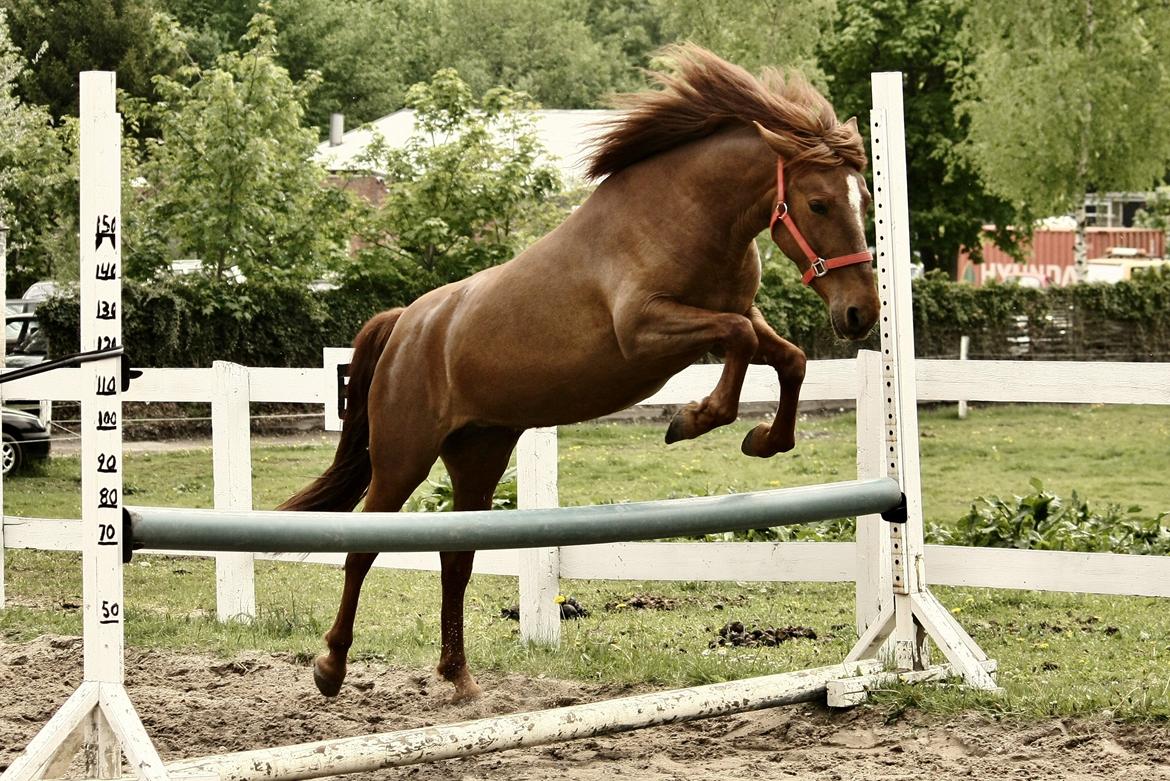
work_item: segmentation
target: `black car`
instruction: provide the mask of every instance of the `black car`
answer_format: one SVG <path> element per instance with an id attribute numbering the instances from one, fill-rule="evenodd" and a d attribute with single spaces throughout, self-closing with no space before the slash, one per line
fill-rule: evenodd
<path id="1" fill-rule="evenodd" d="M 50 435 L 48 430 L 35 415 L 13 409 L 2 408 L 2 449 L 0 449 L 0 474 L 7 476 L 16 472 L 31 459 L 42 460 L 49 456 L 50 448 Z"/>

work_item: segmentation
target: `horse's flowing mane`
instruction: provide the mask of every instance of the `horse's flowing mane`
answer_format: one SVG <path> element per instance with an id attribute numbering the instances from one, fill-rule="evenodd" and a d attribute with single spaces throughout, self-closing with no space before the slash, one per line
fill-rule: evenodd
<path id="1" fill-rule="evenodd" d="M 597 178 L 609 175 L 651 156 L 710 135 L 729 126 L 756 122 L 785 138 L 793 146 L 785 161 L 790 164 L 849 165 L 862 170 L 867 162 L 862 140 L 854 125 L 840 123 L 830 103 L 801 76 L 767 69 L 760 79 L 697 45 L 687 43 L 665 47 L 660 53 L 668 68 L 650 73 L 653 81 L 660 88 L 617 96 L 614 103 L 627 111 L 619 118 L 607 123 L 609 131 L 597 142 L 591 158 L 588 176 Z"/>

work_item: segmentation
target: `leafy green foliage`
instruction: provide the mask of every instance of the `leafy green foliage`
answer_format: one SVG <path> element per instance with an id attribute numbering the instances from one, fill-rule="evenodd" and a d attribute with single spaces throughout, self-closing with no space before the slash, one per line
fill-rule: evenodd
<path id="1" fill-rule="evenodd" d="M 964 89 L 966 99 L 960 110 L 970 123 L 970 143 L 965 149 L 993 191 L 1033 215 L 1042 216 L 1081 208 L 1086 191 L 1147 189 L 1165 174 L 1170 161 L 1170 74 L 1164 65 L 1170 58 L 1170 17 L 1163 4 L 1131 0 L 1093 0 L 1092 4 L 1061 0 L 1024 4 L 1003 0 L 988 0 L 972 5 L 966 28 L 975 53 Z"/>
<path id="2" fill-rule="evenodd" d="M 1144 227 L 1161 229 L 1166 235 L 1168 245 L 1170 245 L 1170 185 L 1163 185 L 1156 188 L 1151 199 L 1146 204 L 1144 208 L 1138 211 L 1135 217 L 1135 224 Z"/>
<path id="3" fill-rule="evenodd" d="M 72 124 L 55 128 L 45 107 L 25 102 L 19 95 L 18 84 L 28 71 L 26 61 L 9 34 L 6 12 L 0 7 L 0 220 L 8 226 L 7 265 L 9 276 L 9 295 L 18 294 L 33 282 L 63 267 L 76 269 L 76 177 L 73 153 L 76 136 Z"/>
<path id="4" fill-rule="evenodd" d="M 245 41 L 249 48 L 241 54 L 230 52 L 218 58 L 215 68 L 185 67 L 178 79 L 161 78 L 156 82 L 164 100 L 157 115 L 162 137 L 147 144 L 147 158 L 139 173 L 147 184 L 136 191 L 139 202 L 127 221 L 137 233 L 137 242 L 128 242 L 127 272 L 143 279 L 167 267 L 172 259 L 199 258 L 208 277 L 222 281 L 234 267 L 247 278 L 309 280 L 344 262 L 348 229 L 346 195 L 338 189 L 324 186 L 324 171 L 311 160 L 316 148 L 315 134 L 302 125 L 304 100 L 310 85 L 294 83 L 275 58 L 276 30 L 270 17 L 259 13 L 251 22 Z"/>
<path id="5" fill-rule="evenodd" d="M 684 0 L 655 0 L 654 4 L 662 13 L 662 25 L 667 40 L 691 40 L 754 72 L 766 67 L 792 67 L 803 71 L 814 83 L 823 82 L 816 53 L 836 2 L 832 0 Z"/>
<path id="6" fill-rule="evenodd" d="M 327 333 L 329 320 L 320 296 L 303 285 L 276 281 L 251 280 L 238 284 L 224 284 L 203 276 L 166 276 L 146 282 L 123 280 L 123 328 L 125 339 L 136 365 L 156 367 L 206 367 L 216 360 L 228 360 L 252 366 L 319 366 L 322 344 L 344 344 L 347 340 L 334 341 Z M 79 340 L 78 299 L 75 289 L 46 301 L 38 309 L 38 318 L 48 338 L 51 355 L 75 352 Z"/>
<path id="7" fill-rule="evenodd" d="M 117 70 L 119 87 L 130 95 L 148 100 L 156 97 L 152 81 L 157 74 L 171 74 L 182 64 L 184 51 L 176 43 L 171 20 L 165 12 L 162 0 L 66 0 L 47 3 L 39 0 L 0 0 L 0 6 L 10 9 L 13 38 L 27 59 L 37 64 L 22 77 L 22 93 L 29 102 L 44 105 L 52 118 L 78 114 L 78 73 L 91 70 Z"/>
<path id="8" fill-rule="evenodd" d="M 435 477 L 426 481 L 423 487 L 416 491 L 407 504 L 405 510 L 413 512 L 445 512 L 454 510 L 454 495 L 450 476 L 445 471 Z M 505 472 L 495 491 L 490 509 L 494 510 L 517 509 L 517 485 L 515 467 Z"/>
<path id="9" fill-rule="evenodd" d="M 444 26 L 440 28 L 435 66 L 456 69 L 478 95 L 497 85 L 529 93 L 540 103 L 565 108 L 581 108 L 595 105 L 601 95 L 613 89 L 625 70 L 622 59 L 595 40 L 581 13 L 581 4 L 567 0 L 446 0 L 441 6 Z"/>
<path id="10" fill-rule="evenodd" d="M 1134 506 L 1124 509 L 1118 504 L 1107 504 L 1103 510 L 1095 510 L 1074 491 L 1069 499 L 1065 500 L 1045 490 L 1040 480 L 1032 479 L 1032 493 L 1007 500 L 997 497 L 979 497 L 972 505 L 969 513 L 961 518 L 954 527 L 932 524 L 927 531 L 929 540 L 944 544 L 1046 550 L 1111 552 L 1129 554 L 1170 555 L 1170 511 L 1151 517 L 1143 515 L 1140 507 Z"/>
<path id="11" fill-rule="evenodd" d="M 386 172 L 387 193 L 383 202 L 366 227 L 362 262 L 394 263 L 413 284 L 416 295 L 512 258 L 520 247 L 519 233 L 527 214 L 555 192 L 560 185 L 555 168 L 537 161 L 542 151 L 528 116 L 519 110 L 533 107 L 526 95 L 501 88 L 488 91 L 480 100 L 454 70 L 443 69 L 430 82 L 413 85 L 407 93 L 407 105 L 415 110 L 416 131 L 403 148 L 391 148 L 379 142 L 372 145 L 368 160 L 370 169 Z"/>
<path id="12" fill-rule="evenodd" d="M 249 21 L 260 10 L 261 0 L 161 0 L 167 10 L 184 27 L 188 54 L 193 61 L 204 67 L 211 67 L 218 57 L 236 47 L 241 37 L 246 33 Z"/>
<path id="13" fill-rule="evenodd" d="M 431 39 L 429 27 L 433 25 L 422 4 L 415 2 L 370 2 L 366 0 L 274 0 L 271 11 L 279 30 L 277 57 L 295 80 L 307 80 L 315 73 L 320 75 L 320 83 L 307 97 L 305 119 L 309 125 L 327 127 L 330 112 L 345 113 L 347 122 L 355 126 L 390 113 L 401 106 L 407 86 L 426 75 L 413 60 Z"/>
<path id="14" fill-rule="evenodd" d="M 832 30 L 819 39 L 818 60 L 829 79 L 832 99 L 841 116 L 857 115 L 863 135 L 869 137 L 870 73 L 877 71 L 903 71 L 909 209 L 911 217 L 911 242 L 927 269 L 953 270 L 961 247 L 981 248 L 981 224 L 993 223 L 1004 229 L 1013 223 L 1014 211 L 1007 201 L 991 192 L 970 160 L 959 152 L 969 133 L 969 120 L 955 112 L 959 99 L 956 90 L 959 68 L 973 56 L 968 39 L 960 35 L 969 4 L 961 0 L 877 0 L 865 3 L 838 3 Z M 1011 235 L 1003 230 L 994 237 L 1003 245 L 1010 245 Z"/>

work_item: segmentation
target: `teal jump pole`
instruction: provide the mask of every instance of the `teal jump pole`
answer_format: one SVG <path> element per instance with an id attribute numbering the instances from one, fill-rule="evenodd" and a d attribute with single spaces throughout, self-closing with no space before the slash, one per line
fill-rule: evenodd
<path id="1" fill-rule="evenodd" d="M 475 511 L 440 513 L 387 513 L 227 511 L 145 507 L 127 509 L 133 549 L 259 552 L 400 552 L 481 550 L 563 546 L 654 539 L 808 523 L 878 512 L 892 522 L 903 500 L 896 480 L 879 478 L 732 495 L 605 505 L 507 511 Z"/>

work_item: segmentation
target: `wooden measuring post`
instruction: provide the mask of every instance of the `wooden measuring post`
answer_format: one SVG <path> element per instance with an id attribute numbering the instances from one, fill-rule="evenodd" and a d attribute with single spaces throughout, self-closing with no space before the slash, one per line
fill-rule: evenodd
<path id="1" fill-rule="evenodd" d="M 2 781 L 26 781 L 46 777 L 59 777 L 79 749 L 86 759 L 86 778 L 120 778 L 123 774 L 123 753 L 133 774 L 146 780 L 167 779 L 168 775 L 124 689 L 124 626 L 123 579 L 121 359 L 115 356 L 82 364 L 82 517 L 84 672 L 82 684 L 6 771 Z M 81 350 L 108 350 L 121 347 L 121 257 L 122 245 L 120 151 L 122 121 L 115 108 L 115 75 L 111 72 L 81 73 L 80 166 Z"/>

